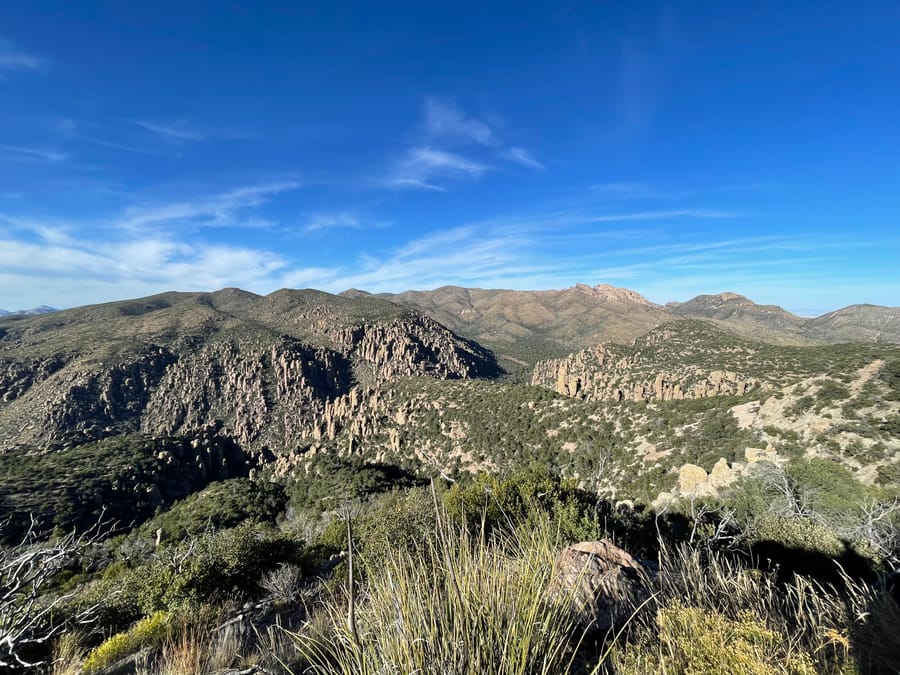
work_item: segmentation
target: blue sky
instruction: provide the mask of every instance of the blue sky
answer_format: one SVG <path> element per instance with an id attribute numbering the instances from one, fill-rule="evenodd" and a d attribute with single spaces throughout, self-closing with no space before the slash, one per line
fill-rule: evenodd
<path id="1" fill-rule="evenodd" d="M 900 3 L 777 2 L 315 3 L 291 2 L 53 2 L 0 4 L 0 308 L 15 309 L 43 304 L 64 307 L 178 290 L 210 290 L 233 285 L 264 294 L 282 287 L 400 291 L 445 285 L 538 289 L 605 283 L 632 288 L 659 303 L 728 290 L 809 315 L 860 302 L 900 306 Z"/>

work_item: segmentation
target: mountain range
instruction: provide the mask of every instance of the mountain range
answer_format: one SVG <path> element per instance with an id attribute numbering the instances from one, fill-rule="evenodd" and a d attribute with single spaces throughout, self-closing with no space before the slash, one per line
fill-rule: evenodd
<path id="1" fill-rule="evenodd" d="M 35 308 L 11 311 L 0 309 L 0 317 L 12 315 L 27 315 L 25 316 L 43 314 L 58 311 L 54 308 L 46 305 L 43 305 Z"/>
<path id="2" fill-rule="evenodd" d="M 351 457 L 397 465 L 412 473 L 493 470 L 537 460 L 561 467 L 582 481 L 595 471 L 599 441 L 615 459 L 611 471 L 624 493 L 648 501 L 675 487 L 680 466 L 695 465 L 707 473 L 720 461 L 738 470 L 745 451 L 826 454 L 858 471 L 866 481 L 900 482 L 900 326 L 900 309 L 859 304 L 809 320 L 731 293 L 702 296 L 681 304 L 657 305 L 628 289 L 580 285 L 569 289 L 536 292 L 445 287 L 431 291 L 374 295 L 355 290 L 335 295 L 313 290 L 281 290 L 265 296 L 231 288 L 209 293 L 177 292 L 40 314 L 0 316 L 0 472 L 19 477 L 0 483 L 0 508 L 16 512 L 51 504 L 53 512 L 78 514 L 115 496 L 126 514 L 134 489 L 149 494 L 141 506 L 147 513 L 220 478 L 262 472 L 272 480 L 288 480 L 317 456 Z M 32 475 L 43 475 L 40 491 L 29 488 Z"/>
<path id="3" fill-rule="evenodd" d="M 803 318 L 774 305 L 760 305 L 737 293 L 702 295 L 683 303 L 655 304 L 633 291 L 608 285 L 589 286 L 580 284 L 563 290 L 527 291 L 475 289 L 447 286 L 429 291 L 412 291 L 377 296 L 423 312 L 454 331 L 490 348 L 508 369 L 533 365 L 537 360 L 559 356 L 603 342 L 629 343 L 652 328 L 679 318 L 698 319 L 712 322 L 727 331 L 746 337 L 783 345 L 808 345 L 847 342 L 900 343 L 900 307 L 883 307 L 872 305 L 854 305 L 814 318 Z M 343 294 L 362 298 L 364 293 L 352 289 Z"/>

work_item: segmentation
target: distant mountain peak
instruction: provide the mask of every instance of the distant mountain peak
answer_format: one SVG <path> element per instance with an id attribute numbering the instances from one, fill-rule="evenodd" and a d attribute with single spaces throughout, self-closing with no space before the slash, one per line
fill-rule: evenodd
<path id="1" fill-rule="evenodd" d="M 593 287 L 579 283 L 572 288 L 579 292 L 598 298 L 621 303 L 636 303 L 648 306 L 652 305 L 652 303 L 635 291 L 629 289 L 617 287 L 609 284 L 600 284 Z"/>
<path id="2" fill-rule="evenodd" d="M 717 297 L 724 301 L 734 301 L 745 302 L 755 304 L 747 297 L 737 293 L 731 292 L 724 292 L 717 294 L 716 298 Z"/>
<path id="3" fill-rule="evenodd" d="M 10 311 L 0 309 L 0 316 L 21 315 L 39 315 L 58 311 L 57 309 L 46 305 L 42 305 L 37 307 L 29 309 Z"/>

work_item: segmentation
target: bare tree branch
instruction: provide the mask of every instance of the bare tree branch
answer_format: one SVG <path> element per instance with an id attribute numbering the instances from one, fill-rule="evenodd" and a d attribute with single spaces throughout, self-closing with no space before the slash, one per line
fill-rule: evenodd
<path id="1" fill-rule="evenodd" d="M 0 668 L 16 669 L 40 666 L 42 662 L 30 662 L 27 652 L 47 643 L 64 629 L 66 625 L 54 621 L 52 615 L 54 609 L 74 595 L 75 591 L 59 594 L 48 594 L 52 580 L 59 572 L 69 566 L 107 535 L 111 524 L 100 520 L 89 530 L 80 534 L 72 532 L 52 542 L 40 543 L 37 538 L 38 523 L 32 515 L 29 528 L 18 544 L 0 549 Z M 88 623 L 97 606 L 91 606 L 70 619 L 70 623 Z M 0 531 L 9 524 L 8 520 L 0 524 Z"/>

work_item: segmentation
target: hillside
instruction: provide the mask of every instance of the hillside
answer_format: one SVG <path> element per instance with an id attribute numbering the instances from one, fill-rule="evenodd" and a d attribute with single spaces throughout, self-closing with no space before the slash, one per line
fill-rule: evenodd
<path id="1" fill-rule="evenodd" d="M 900 346 L 876 340 L 853 344 L 776 344 L 749 336 L 773 331 L 790 342 L 804 320 L 733 297 L 698 299 L 679 316 L 622 289 L 577 287 L 536 297 L 518 292 L 490 308 L 473 290 L 443 289 L 459 305 L 457 325 L 488 331 L 520 377 L 504 377 L 492 352 L 414 308 L 355 290 L 338 296 L 311 290 L 281 290 L 264 297 L 233 288 L 210 293 L 173 293 L 40 315 L 0 317 L 0 513 L 0 557 L 56 555 L 37 585 L 36 602 L 55 608 L 53 628 L 83 651 L 56 657 L 104 675 L 182 658 L 168 636 L 195 650 L 185 673 L 240 666 L 244 672 L 300 672 L 318 662 L 319 672 L 333 672 L 333 651 L 355 643 L 338 629 L 347 624 L 343 595 L 350 551 L 359 556 L 355 585 L 365 646 L 398 618 L 372 616 L 380 581 L 391 586 L 385 607 L 396 612 L 398 581 L 416 597 L 456 599 L 457 561 L 441 582 L 434 553 L 448 566 L 455 556 L 496 556 L 500 563 L 471 560 L 473 596 L 447 614 L 450 631 L 464 611 L 474 611 L 460 639 L 483 638 L 485 601 L 502 584 L 510 598 L 521 598 L 521 574 L 483 589 L 484 571 L 520 564 L 535 574 L 530 618 L 544 616 L 560 547 L 601 538 L 626 546 L 658 598 L 647 611 L 625 604 L 644 637 L 599 632 L 582 642 L 570 624 L 553 644 L 574 659 L 568 673 L 592 672 L 607 657 L 626 664 L 658 642 L 657 611 L 681 611 L 687 587 L 731 597 L 728 616 L 743 617 L 749 606 L 761 617 L 746 630 L 788 650 L 803 641 L 802 663 L 842 673 L 848 663 L 893 662 L 893 611 L 865 583 L 899 567 L 900 466 Z M 821 645 L 827 627 L 850 631 L 860 616 L 886 617 L 877 650 L 854 634 L 853 651 L 832 652 Z M 829 314 L 822 335 L 865 324 L 884 337 L 893 323 L 888 311 Z M 786 591 L 778 564 L 835 582 L 835 562 L 853 576 L 853 593 L 798 582 Z M 0 603 L 2 611 L 34 612 L 27 594 Z M 792 613 L 815 606 L 808 633 L 797 633 Z M 601 333 L 616 338 L 569 349 Z M 29 652 L 49 659 L 46 639 Z M 709 599 L 709 620 L 726 605 Z M 441 608 L 422 618 L 428 627 Z M 496 644 L 510 644 L 504 629 Z"/>
<path id="2" fill-rule="evenodd" d="M 774 305 L 759 305 L 745 297 L 734 293 L 722 293 L 717 295 L 702 295 L 684 303 L 670 303 L 665 306 L 675 315 L 690 318 L 709 320 L 726 329 L 743 336 L 780 344 L 801 344 L 859 342 L 880 342 L 895 343 L 900 342 L 900 308 L 869 305 L 854 305 L 813 318 L 802 318 Z"/>
<path id="3" fill-rule="evenodd" d="M 573 348 L 608 340 L 627 343 L 653 327 L 671 318 L 665 310 L 632 291 L 607 285 L 593 287 L 580 285 L 562 290 L 530 291 L 471 289 L 449 286 L 430 291 L 409 291 L 397 294 L 382 294 L 378 296 L 423 311 L 456 332 L 484 344 L 513 367 L 533 364 L 536 359 L 568 353 Z"/>
<path id="4" fill-rule="evenodd" d="M 278 291 L 264 298 L 232 288 L 212 293 L 169 293 L 136 300 L 84 307 L 33 317 L 0 318 L 0 442 L 3 446 L 60 444 L 69 445 L 123 433 L 192 434 L 217 419 L 246 451 L 260 452 L 269 445 L 282 446 L 308 431 L 327 402 L 358 383 L 375 384 L 402 376 L 425 375 L 442 378 L 492 376 L 499 372 L 491 355 L 479 346 L 457 336 L 426 316 L 377 298 L 351 299 L 314 291 Z"/>
<path id="5" fill-rule="evenodd" d="M 867 305 L 853 306 L 812 319 L 797 316 L 775 305 L 760 305 L 736 293 L 698 296 L 686 302 L 655 305 L 631 290 L 604 285 L 593 287 L 581 284 L 571 288 L 549 291 L 527 291 L 472 289 L 448 286 L 429 291 L 410 291 L 379 296 L 426 313 L 453 330 L 492 349 L 510 371 L 532 366 L 538 360 L 562 356 L 576 349 L 590 347 L 601 342 L 627 344 L 656 326 L 682 318 L 704 320 L 741 337 L 776 344 L 797 346 L 849 342 L 900 343 L 900 309 Z M 362 291 L 346 291 L 350 297 L 365 297 Z"/>

